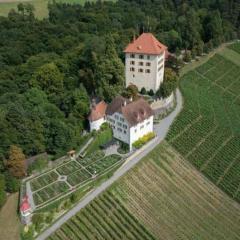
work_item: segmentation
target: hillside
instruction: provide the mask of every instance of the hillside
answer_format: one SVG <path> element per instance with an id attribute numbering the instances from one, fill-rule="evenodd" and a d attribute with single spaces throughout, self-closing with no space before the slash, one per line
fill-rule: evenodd
<path id="1" fill-rule="evenodd" d="M 164 142 L 158 148 L 153 151 L 139 164 L 134 169 L 130 171 L 115 185 L 90 204 L 64 225 L 53 235 L 48 239 L 53 240 L 66 239 L 66 236 L 72 239 L 179 239 L 199 239 L 203 240 L 226 239 L 240 239 L 239 235 L 240 231 L 239 221 L 240 217 L 240 206 L 233 201 L 226 195 L 217 188 L 196 170 L 171 147 L 168 143 Z"/>
<path id="2" fill-rule="evenodd" d="M 212 181 L 232 197 L 239 202 L 240 200 L 240 121 L 240 69 L 239 65 L 240 61 L 240 55 L 236 52 L 230 49 L 226 48 L 207 62 L 199 67 L 195 70 L 187 74 L 182 78 L 180 86 L 185 100 L 184 108 L 173 125 L 167 137 L 168 142 Z M 229 48 L 235 49 L 239 48 L 240 44 L 235 44 Z"/>

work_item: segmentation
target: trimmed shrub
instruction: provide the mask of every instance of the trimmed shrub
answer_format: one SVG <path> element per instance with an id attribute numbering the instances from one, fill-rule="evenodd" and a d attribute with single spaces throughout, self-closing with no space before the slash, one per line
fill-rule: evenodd
<path id="1" fill-rule="evenodd" d="M 153 132 L 151 132 L 149 133 L 138 139 L 138 140 L 133 143 L 133 147 L 137 148 L 138 149 L 140 148 L 145 144 L 155 137 L 155 133 Z"/>

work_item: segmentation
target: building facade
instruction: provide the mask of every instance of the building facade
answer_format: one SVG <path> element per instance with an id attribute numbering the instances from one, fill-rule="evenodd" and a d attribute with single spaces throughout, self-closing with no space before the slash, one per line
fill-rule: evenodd
<path id="1" fill-rule="evenodd" d="M 111 126 L 113 131 L 113 135 L 116 139 L 129 145 L 130 151 L 132 150 L 132 144 L 140 138 L 145 135 L 153 131 L 153 112 L 151 108 L 147 102 L 143 98 L 133 102 L 120 96 L 118 96 L 113 100 L 111 104 L 109 104 L 106 111 L 107 119 Z"/>
<path id="2" fill-rule="evenodd" d="M 143 87 L 148 91 L 152 89 L 155 93 L 159 89 L 160 85 L 163 81 L 164 75 L 165 60 L 167 53 L 167 47 L 161 43 L 150 33 L 142 33 L 138 38 L 128 45 L 126 49 L 124 50 L 125 54 L 125 71 L 126 87 L 132 84 L 136 85 L 140 91 Z"/>
<path id="3" fill-rule="evenodd" d="M 106 118 L 105 114 L 107 106 L 107 104 L 103 101 L 99 101 L 101 102 L 97 103 L 94 101 L 93 100 L 91 107 L 91 111 L 88 117 L 89 123 L 90 132 L 91 131 L 96 130 L 96 131 L 100 129 L 101 125 L 106 122 Z"/>

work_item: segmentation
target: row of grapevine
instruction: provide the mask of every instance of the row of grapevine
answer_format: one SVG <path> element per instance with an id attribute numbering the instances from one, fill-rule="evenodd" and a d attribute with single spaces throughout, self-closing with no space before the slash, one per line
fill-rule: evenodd
<path id="1" fill-rule="evenodd" d="M 92 202 L 67 222 L 48 239 L 51 240 L 65 240 L 67 235 L 68 239 L 74 240 L 81 239 L 122 239 L 153 240 L 155 239 L 153 235 L 149 233 L 145 227 L 126 209 L 122 203 L 111 194 L 111 192 L 106 192 Z"/>
<path id="2" fill-rule="evenodd" d="M 240 154 L 239 138 L 240 134 L 240 105 L 236 103 L 240 92 L 240 70 L 238 66 L 223 57 L 219 55 L 216 55 L 194 71 L 187 74 L 181 79 L 181 88 L 184 98 L 184 108 L 172 126 L 168 134 L 167 139 L 177 150 L 198 168 L 210 179 L 236 200 L 240 201 L 239 193 L 240 183 L 240 171 L 231 169 L 235 165 L 233 161 L 238 162 L 238 154 Z"/>

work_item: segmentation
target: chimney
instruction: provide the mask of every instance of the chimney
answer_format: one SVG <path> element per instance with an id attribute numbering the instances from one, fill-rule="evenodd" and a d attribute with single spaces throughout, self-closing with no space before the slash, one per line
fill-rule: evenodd
<path id="1" fill-rule="evenodd" d="M 94 109 L 95 111 L 96 107 L 96 100 L 94 99 L 92 99 L 92 109 Z"/>

